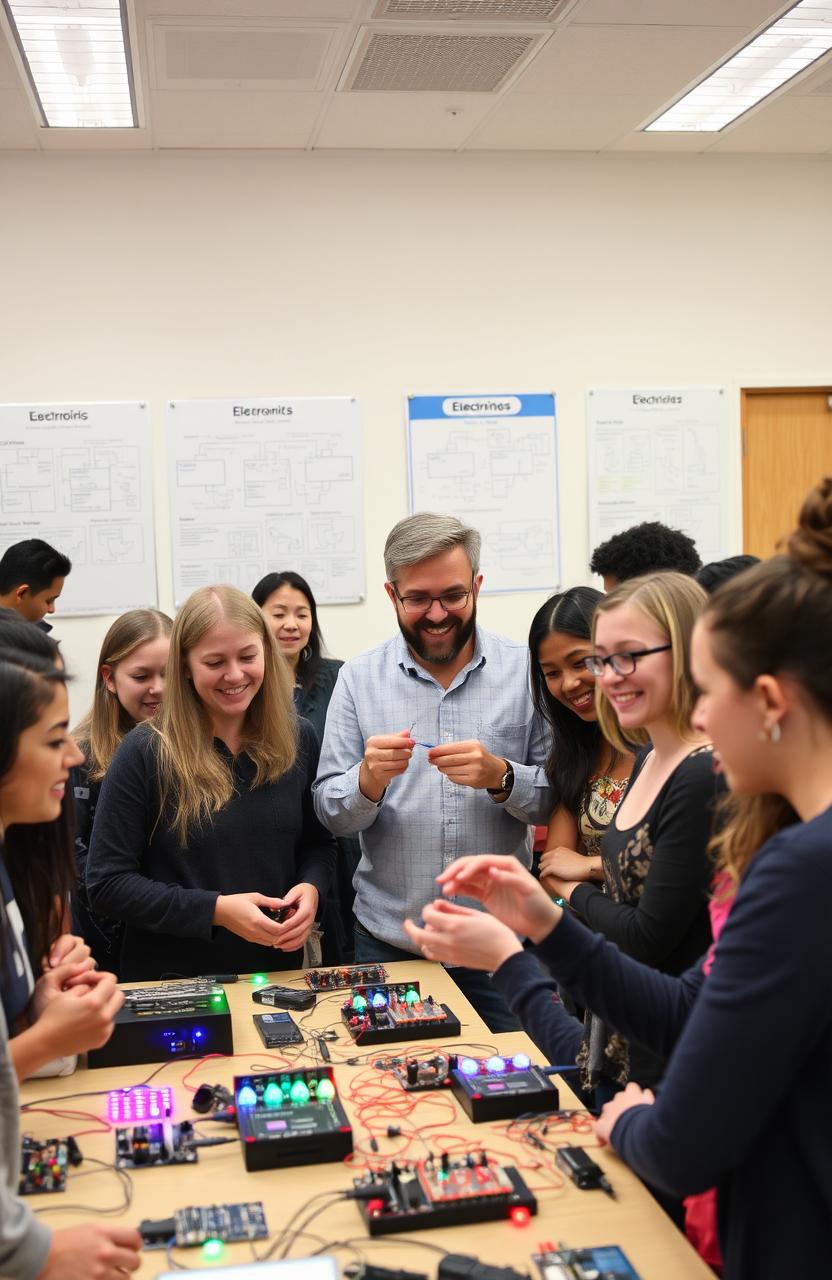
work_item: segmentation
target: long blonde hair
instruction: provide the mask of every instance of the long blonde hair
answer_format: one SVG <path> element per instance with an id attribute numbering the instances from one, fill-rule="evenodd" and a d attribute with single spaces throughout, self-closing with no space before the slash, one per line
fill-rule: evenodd
<path id="1" fill-rule="evenodd" d="M 154 727 L 157 738 L 161 805 L 160 819 L 170 805 L 174 814 L 171 826 L 185 848 L 189 829 L 206 823 L 230 801 L 235 790 L 230 765 L 213 749 L 213 734 L 209 715 L 187 675 L 185 659 L 212 627 L 223 621 L 255 634 L 262 643 L 264 655 L 264 679 L 246 712 L 241 748 L 255 764 L 254 788 L 275 780 L 292 768 L 297 755 L 297 723 L 290 670 L 261 611 L 249 597 L 233 586 L 219 585 L 199 589 L 188 598 L 177 615 L 172 632 L 165 697 Z"/>
<path id="2" fill-rule="evenodd" d="M 134 726 L 134 722 L 122 706 L 117 695 L 108 688 L 103 677 L 101 667 L 106 664 L 113 670 L 139 647 L 162 636 L 170 636 L 174 622 L 164 613 L 153 609 L 139 609 L 126 612 L 114 621 L 104 637 L 98 659 L 96 683 L 91 710 L 72 732 L 88 759 L 90 780 L 96 782 L 103 780 L 114 755 L 123 738 Z"/>
<path id="3" fill-rule="evenodd" d="M 691 722 L 696 696 L 690 665 L 691 639 L 695 623 L 707 603 L 707 595 L 692 577 L 677 572 L 662 572 L 627 580 L 608 594 L 597 604 L 593 618 L 593 643 L 595 639 L 598 616 L 628 602 L 661 628 L 671 643 L 672 673 L 672 688 L 669 718 L 673 728 L 682 740 L 695 737 Z M 645 729 L 628 729 L 625 740 L 613 707 L 600 688 L 596 684 L 596 709 L 602 734 L 619 752 L 631 751 L 633 745 L 645 745 L 650 739 Z"/>

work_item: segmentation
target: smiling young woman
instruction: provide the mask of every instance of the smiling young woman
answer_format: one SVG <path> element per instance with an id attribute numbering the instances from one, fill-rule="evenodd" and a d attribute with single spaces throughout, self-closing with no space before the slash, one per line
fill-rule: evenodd
<path id="1" fill-rule="evenodd" d="M 310 790 L 317 766 L 318 746 L 312 727 L 296 718 L 288 669 L 260 609 L 236 587 L 219 586 L 197 590 L 182 606 L 172 630 L 165 699 L 157 716 L 128 735 L 116 753 L 102 787 L 87 865 L 87 883 L 93 910 L 126 921 L 120 973 L 126 979 L 151 979 L 174 973 L 190 976 L 219 971 L 246 972 L 297 966 L 331 876 L 336 847 L 313 813 Z M 278 925 L 262 908 L 289 907 L 288 919 Z"/>
<path id="2" fill-rule="evenodd" d="M 540 864 L 541 881 L 547 889 L 554 887 L 554 878 L 574 882 L 603 880 L 600 841 L 626 791 L 634 760 L 632 750 L 613 747 L 605 738 L 598 723 L 594 675 L 586 668 L 585 659 L 594 653 L 591 635 L 593 612 L 604 596 L 590 587 L 576 587 L 548 599 L 532 620 L 529 637 L 533 698 L 537 709 L 551 727 L 552 745 L 545 768 L 555 803 Z"/>
<path id="3" fill-rule="evenodd" d="M 85 758 L 72 772 L 70 783 L 75 803 L 75 842 L 77 885 L 73 898 L 73 926 L 90 947 L 95 960 L 102 968 L 117 969 L 124 925 L 98 916 L 90 907 L 86 886 L 86 864 L 99 795 L 105 774 L 121 741 L 137 724 L 153 719 L 160 707 L 164 690 L 172 621 L 167 615 L 152 608 L 123 613 L 108 629 L 99 652 L 96 682 L 91 710 L 72 732 Z"/>

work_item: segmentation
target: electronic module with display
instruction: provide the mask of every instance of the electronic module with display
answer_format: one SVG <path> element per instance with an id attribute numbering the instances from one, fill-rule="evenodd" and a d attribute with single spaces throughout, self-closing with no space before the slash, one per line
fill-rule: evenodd
<path id="1" fill-rule="evenodd" d="M 450 1071 L 452 1091 L 469 1118 L 475 1123 L 511 1118 L 524 1114 L 557 1111 L 559 1104 L 558 1090 L 541 1068 L 532 1065 L 528 1055 L 519 1053 L 513 1056 L 494 1055 L 486 1059 L 461 1057 L 455 1070 Z"/>
<path id="2" fill-rule="evenodd" d="M 353 1150 L 352 1129 L 338 1096 L 332 1067 L 313 1068 L 267 1072 L 234 1077 L 234 1093 L 238 1125 L 246 1168 L 250 1171 L 287 1166 L 341 1160 Z"/>
<path id="3" fill-rule="evenodd" d="M 536 1199 L 515 1168 L 490 1162 L 485 1151 L 463 1157 L 432 1156 L 417 1162 L 396 1163 L 368 1173 L 353 1184 L 362 1193 L 358 1205 L 371 1236 L 422 1229 L 504 1219 L 524 1226 L 537 1210 Z"/>
<path id="4" fill-rule="evenodd" d="M 113 1033 L 107 1043 L 88 1053 L 88 1067 L 96 1068 L 159 1062 L 174 1057 L 190 1057 L 211 1054 L 231 1055 L 233 1051 L 232 1021 L 226 995 L 222 986 L 209 979 L 194 979 L 184 982 L 172 982 L 124 990 L 124 1004 L 115 1016 Z"/>
<path id="5" fill-rule="evenodd" d="M 362 985 L 354 988 L 349 999 L 342 1006 L 341 1017 L 352 1039 L 359 1043 L 369 1045 L 421 1039 L 429 1039 L 459 1036 L 461 1032 L 460 1023 L 448 1006 L 433 1000 L 432 995 L 422 996 L 419 981 L 397 983 Z"/>

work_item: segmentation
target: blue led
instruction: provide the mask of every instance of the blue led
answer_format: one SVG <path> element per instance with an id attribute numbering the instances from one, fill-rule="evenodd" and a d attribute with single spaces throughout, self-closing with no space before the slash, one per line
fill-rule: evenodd
<path id="1" fill-rule="evenodd" d="M 238 1106 L 254 1106 L 257 1102 L 257 1096 L 255 1091 L 251 1086 L 245 1085 L 239 1090 L 237 1098 Z"/>
<path id="2" fill-rule="evenodd" d="M 525 1070 L 532 1064 L 529 1056 L 520 1052 L 512 1057 L 512 1066 L 517 1070 Z"/>
<path id="3" fill-rule="evenodd" d="M 192 1038 L 195 1040 L 199 1040 L 203 1038 L 205 1033 L 202 1028 L 195 1028 L 192 1033 Z"/>
<path id="4" fill-rule="evenodd" d="M 494 1074 L 503 1073 L 506 1069 L 506 1060 L 500 1056 L 492 1056 L 486 1060 L 485 1067 L 488 1072 Z"/>
<path id="5" fill-rule="evenodd" d="M 478 1075 L 479 1069 L 479 1064 L 477 1060 L 469 1057 L 464 1057 L 459 1062 L 458 1068 L 461 1073 L 470 1076 Z"/>
<path id="6" fill-rule="evenodd" d="M 387 999 L 383 993 L 377 992 L 373 997 L 372 1003 L 374 1008 L 379 1008 L 386 1007 L 387 1003 Z"/>

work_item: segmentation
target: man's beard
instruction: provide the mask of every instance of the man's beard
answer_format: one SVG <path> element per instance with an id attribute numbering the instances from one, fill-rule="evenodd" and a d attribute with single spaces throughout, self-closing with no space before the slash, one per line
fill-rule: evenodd
<path id="1" fill-rule="evenodd" d="M 428 665 L 443 665 L 453 662 L 464 649 L 474 632 L 476 620 L 476 605 L 474 605 L 470 617 L 464 620 L 448 615 L 441 625 L 445 626 L 450 621 L 453 627 L 443 638 L 447 643 L 447 648 L 440 650 L 431 650 L 421 642 L 424 628 L 431 625 L 423 618 L 412 627 L 407 626 L 401 614 L 397 614 L 400 630 L 413 654 Z"/>

